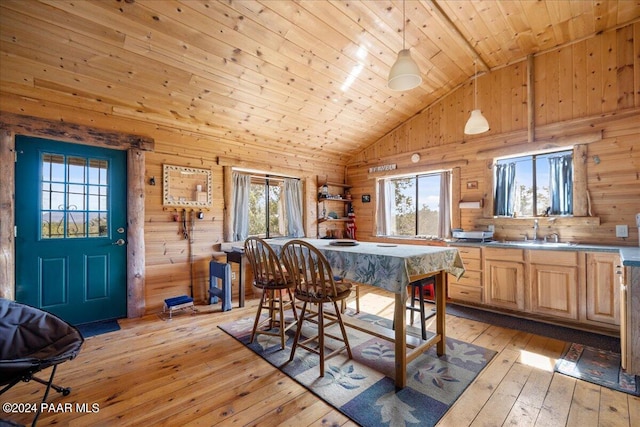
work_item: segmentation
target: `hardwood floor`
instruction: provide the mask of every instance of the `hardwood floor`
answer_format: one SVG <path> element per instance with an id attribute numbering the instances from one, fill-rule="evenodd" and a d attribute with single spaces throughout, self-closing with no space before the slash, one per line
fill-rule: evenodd
<path id="1" fill-rule="evenodd" d="M 219 305 L 198 307 L 198 314 L 178 314 L 170 321 L 163 321 L 156 314 L 133 320 L 120 320 L 122 330 L 87 339 L 79 357 L 59 366 L 56 383 L 73 388 L 72 393 L 65 397 L 52 391 L 48 400 L 52 405 L 40 417 L 38 425 L 99 426 L 217 425 L 268 426 L 352 426 L 356 424 L 263 360 L 218 328 L 218 324 L 255 314 L 257 300 L 249 300 L 245 308 L 222 313 Z M 630 426 L 640 426 L 640 398 L 553 373 L 553 367 L 565 344 L 561 341 L 447 315 L 447 332 L 449 336 L 496 350 L 498 354 L 439 422 L 438 426 Z M 393 300 L 391 295 L 367 286 L 361 286 L 361 310 L 392 318 Z M 39 402 L 44 386 L 30 382 L 20 384 L 1 396 L 0 401 L 18 403 Z M 29 425 L 32 415 L 2 413 L 0 417 Z M 99 410 L 87 414 L 78 410 L 75 404 L 87 404 L 86 410 L 96 403 Z"/>

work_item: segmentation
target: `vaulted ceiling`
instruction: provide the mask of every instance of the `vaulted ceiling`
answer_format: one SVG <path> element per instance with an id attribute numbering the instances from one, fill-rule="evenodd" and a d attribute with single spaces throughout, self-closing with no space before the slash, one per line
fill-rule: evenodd
<path id="1" fill-rule="evenodd" d="M 522 60 L 528 55 L 549 50 L 634 21 L 640 18 L 640 1 L 534 0 L 473 1 L 407 0 L 405 6 L 405 42 L 422 73 L 423 83 L 411 91 L 395 92 L 386 87 L 388 72 L 403 45 L 403 4 L 401 0 L 333 1 L 311 0 L 230 0 L 224 1 L 118 0 L 1 0 L 0 5 L 0 92 L 41 99 L 124 118 L 138 119 L 252 146 L 271 145 L 308 157 L 347 159 L 473 77 L 475 59 L 480 73 Z"/>

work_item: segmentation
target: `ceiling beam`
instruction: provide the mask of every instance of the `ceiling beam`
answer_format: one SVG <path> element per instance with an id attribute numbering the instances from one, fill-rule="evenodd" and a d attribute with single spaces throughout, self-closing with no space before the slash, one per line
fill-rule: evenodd
<path id="1" fill-rule="evenodd" d="M 461 45 L 466 50 L 468 54 L 482 65 L 486 71 L 491 70 L 487 63 L 483 60 L 481 56 L 464 36 L 460 30 L 439 5 L 436 0 L 427 0 L 426 3 L 430 5 L 437 16 L 446 23 L 446 25 L 456 37 L 462 41 Z"/>

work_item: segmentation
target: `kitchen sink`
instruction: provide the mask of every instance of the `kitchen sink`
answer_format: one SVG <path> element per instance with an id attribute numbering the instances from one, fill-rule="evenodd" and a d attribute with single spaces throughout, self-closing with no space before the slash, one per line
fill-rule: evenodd
<path id="1" fill-rule="evenodd" d="M 567 242 L 546 242 L 539 240 L 534 241 L 530 240 L 524 241 L 523 239 L 518 241 L 497 241 L 491 242 L 488 244 L 497 246 L 502 245 L 511 246 L 528 247 L 551 248 L 562 247 L 566 247 L 575 246 L 575 243 Z"/>

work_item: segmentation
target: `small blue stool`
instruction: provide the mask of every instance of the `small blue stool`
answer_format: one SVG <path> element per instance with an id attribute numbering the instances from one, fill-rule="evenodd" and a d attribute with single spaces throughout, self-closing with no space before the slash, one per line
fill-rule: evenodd
<path id="1" fill-rule="evenodd" d="M 167 311 L 169 312 L 169 319 L 171 319 L 174 311 L 190 308 L 195 312 L 195 307 L 193 303 L 193 298 L 186 295 L 165 299 L 164 302 L 163 313 Z"/>
<path id="2" fill-rule="evenodd" d="M 231 266 L 227 263 L 220 263 L 215 261 L 211 261 L 209 266 L 210 272 L 209 297 L 209 304 L 213 304 L 218 302 L 218 297 L 222 302 L 222 311 L 228 311 L 232 309 L 231 295 L 232 291 L 231 286 Z"/>

